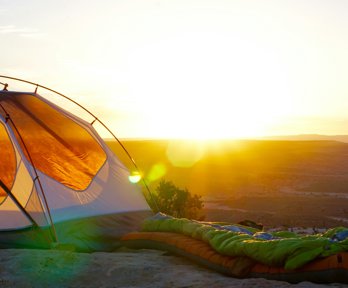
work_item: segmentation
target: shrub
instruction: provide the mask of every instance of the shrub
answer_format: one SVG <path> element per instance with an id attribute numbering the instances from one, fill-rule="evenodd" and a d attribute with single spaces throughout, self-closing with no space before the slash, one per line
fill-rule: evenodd
<path id="1" fill-rule="evenodd" d="M 201 211 L 204 206 L 201 196 L 197 195 L 193 195 L 186 189 L 181 189 L 176 186 L 170 181 L 162 180 L 159 184 L 155 191 L 153 195 L 154 200 L 157 205 L 151 205 L 154 211 L 158 210 L 163 213 L 179 218 L 186 218 L 191 219 L 202 220 L 205 218 L 202 215 Z"/>

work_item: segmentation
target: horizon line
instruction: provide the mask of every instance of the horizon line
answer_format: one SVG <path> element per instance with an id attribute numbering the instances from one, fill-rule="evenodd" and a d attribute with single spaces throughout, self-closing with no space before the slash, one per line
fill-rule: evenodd
<path id="1" fill-rule="evenodd" d="M 300 139 L 284 139 L 287 138 L 306 138 L 304 137 L 313 138 L 337 138 L 344 137 L 348 143 L 348 134 L 322 134 L 310 133 L 308 134 L 291 134 L 271 135 L 263 136 L 237 137 L 215 138 L 201 138 L 179 137 L 150 137 L 152 136 L 146 137 L 119 137 L 117 138 L 123 141 L 154 141 L 156 140 L 161 141 L 165 140 L 182 141 L 230 141 L 237 140 L 235 141 L 242 140 L 290 140 L 288 141 L 295 140 L 302 140 Z M 112 137 L 101 137 L 105 140 L 116 140 Z M 306 141 L 317 140 L 321 140 L 325 141 L 325 139 L 301 139 Z"/>

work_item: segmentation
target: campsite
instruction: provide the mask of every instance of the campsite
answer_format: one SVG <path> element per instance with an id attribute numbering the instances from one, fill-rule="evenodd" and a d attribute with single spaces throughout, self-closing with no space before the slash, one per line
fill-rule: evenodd
<path id="1" fill-rule="evenodd" d="M 262 287 L 348 287 L 348 32 L 348 0 L 76 0 L 44 1 L 0 0 L 1 65 L 0 70 L 0 287 L 54 288 L 63 287 L 145 288 Z"/>
<path id="2" fill-rule="evenodd" d="M 323 219 L 323 211 L 333 212 L 325 206 L 320 208 L 321 215 L 314 214 L 309 220 L 315 219 L 322 222 L 296 222 L 281 218 L 282 214 L 274 210 L 266 212 L 278 216 L 275 221 L 281 220 L 283 231 L 271 231 L 271 222 L 262 213 L 263 201 L 270 199 L 274 209 L 277 197 L 285 201 L 276 206 L 289 212 L 284 206 L 292 196 L 279 197 L 283 190 L 296 192 L 295 188 L 308 189 L 316 186 L 317 181 L 322 183 L 324 177 L 342 177 L 340 169 L 337 175 L 332 168 L 341 165 L 341 158 L 332 156 L 338 150 L 341 154 L 347 146 L 328 142 L 284 143 L 291 147 L 291 154 L 299 156 L 279 158 L 279 154 L 285 155 L 283 142 L 230 142 L 198 147 L 204 143 L 159 141 L 137 141 L 121 143 L 117 137 L 113 142 L 102 140 L 92 125 L 100 120 L 84 108 L 95 119 L 90 123 L 77 117 L 36 93 L 37 88 L 50 90 L 36 83 L 35 93 L 7 91 L 7 84 L 0 93 L 2 158 L 1 165 L 1 193 L 2 199 L 0 244 L 2 248 L 11 248 L 1 252 L 4 268 L 1 280 L 4 287 L 58 287 L 62 285 L 72 287 L 95 287 L 96 283 L 88 279 L 88 273 L 111 276 L 103 285 L 149 287 L 144 276 L 139 280 L 121 277 L 113 270 L 132 270 L 112 263 L 135 257 L 136 267 L 140 268 L 142 274 L 156 276 L 163 256 L 174 262 L 175 272 L 181 271 L 177 266 L 190 265 L 195 272 L 221 273 L 213 283 L 226 275 L 235 278 L 262 278 L 288 282 L 264 282 L 266 286 L 313 282 L 324 283 L 347 282 L 345 263 L 348 259 L 346 251 L 347 228 L 333 228 L 318 234 L 319 228 L 331 228 Z M 152 201 L 156 183 L 165 178 L 177 181 L 195 191 L 203 185 L 215 189 L 221 189 L 224 193 L 205 193 L 206 210 L 199 221 L 162 214 L 160 204 Z M 299 170 L 311 166 L 314 158 L 320 164 L 322 154 L 326 157 L 329 152 L 332 162 L 317 166 L 308 179 L 294 180 Z M 313 226 L 313 236 L 296 234 L 292 229 L 305 223 Z M 170 277 L 157 281 L 154 287 L 182 287 Z M 21 266 L 25 277 L 8 277 L 17 265 Z M 193 287 L 204 287 L 206 283 L 197 282 L 196 278 L 185 279 L 185 286 L 193 280 Z M 345 192 L 339 184 L 333 194 L 345 200 Z M 222 187 L 211 181 L 222 177 L 230 187 Z M 346 220 L 337 214 L 329 214 L 332 220 L 341 222 Z M 154 260 L 157 264 L 155 273 L 146 267 Z M 130 153 L 136 156 L 145 171 L 139 169 Z M 250 219 L 266 223 L 255 226 L 249 225 Z M 263 156 L 270 160 L 270 155 L 275 157 L 273 162 L 265 162 Z M 239 191 L 255 191 L 247 195 L 240 195 Z M 182 256 L 185 260 L 177 260 L 171 255 Z M 226 191 L 235 196 L 226 199 Z M 239 170 L 229 179 L 229 173 Z M 322 190 L 324 197 L 329 198 L 326 191 Z M 208 272 L 197 265 L 213 270 Z M 138 185 L 134 179 L 143 179 Z M 130 162 L 133 168 L 122 163 Z M 182 261 L 192 260 L 191 265 Z M 288 214 L 289 219 L 298 216 Z M 231 287 L 240 284 L 232 282 Z"/>

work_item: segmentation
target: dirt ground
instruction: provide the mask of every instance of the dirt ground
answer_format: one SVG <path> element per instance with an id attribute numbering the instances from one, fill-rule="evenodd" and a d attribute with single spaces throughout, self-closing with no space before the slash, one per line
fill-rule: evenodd
<path id="1" fill-rule="evenodd" d="M 290 284 L 286 282 L 261 279 L 238 279 L 222 275 L 194 264 L 185 259 L 153 250 L 122 250 L 111 253 L 79 253 L 67 251 L 47 250 L 10 249 L 8 250 L 0 250 L 0 286 L 6 288 L 22 287 L 27 288 L 52 288 L 61 287 L 78 288 L 83 287 L 120 288 L 125 287 L 160 288 L 165 287 L 182 288 L 186 287 L 199 288 L 209 287 L 213 288 L 224 287 L 256 287 L 260 288 L 277 287 L 300 287 L 304 288 L 335 287 L 348 287 L 348 285 L 338 284 L 321 285 L 308 282 L 303 282 L 296 284 Z"/>
<path id="2" fill-rule="evenodd" d="M 348 227 L 348 199 L 332 197 L 305 197 L 296 195 L 294 196 L 272 197 L 244 197 L 236 199 L 231 198 L 221 199 L 215 199 L 211 196 L 205 203 L 205 208 L 204 212 L 206 216 L 206 221 L 225 221 L 235 223 L 246 219 L 261 223 L 267 227 L 300 227 L 329 228 L 341 226 Z"/>

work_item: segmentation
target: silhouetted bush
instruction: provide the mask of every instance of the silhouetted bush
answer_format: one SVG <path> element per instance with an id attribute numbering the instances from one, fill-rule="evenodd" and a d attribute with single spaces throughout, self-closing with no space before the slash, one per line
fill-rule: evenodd
<path id="1" fill-rule="evenodd" d="M 153 195 L 154 200 L 157 204 L 157 208 L 154 204 L 151 205 L 154 211 L 160 212 L 179 218 L 186 218 L 190 219 L 203 220 L 204 218 L 201 211 L 204 206 L 201 196 L 197 195 L 193 195 L 186 189 L 181 189 L 176 186 L 170 181 L 161 180 Z"/>

